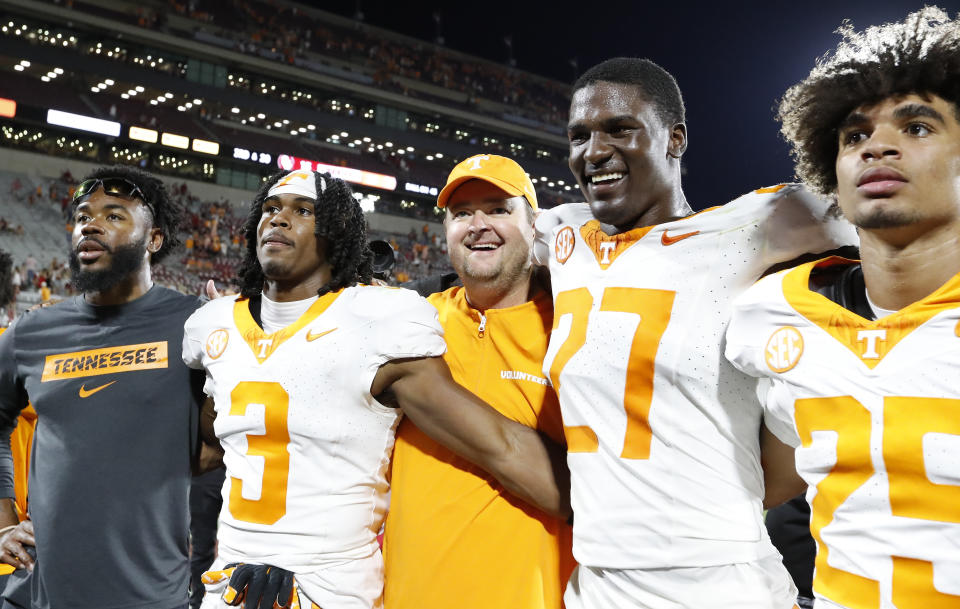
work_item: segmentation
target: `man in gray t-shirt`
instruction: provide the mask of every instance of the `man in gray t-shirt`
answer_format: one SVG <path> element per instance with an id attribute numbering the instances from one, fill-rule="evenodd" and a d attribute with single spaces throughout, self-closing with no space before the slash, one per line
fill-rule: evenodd
<path id="1" fill-rule="evenodd" d="M 200 305 L 200 300 L 152 284 L 150 266 L 175 246 L 175 228 L 182 210 L 171 201 L 159 179 L 134 169 L 116 166 L 97 170 L 77 188 L 74 204 L 74 228 L 70 255 L 73 280 L 82 295 L 22 316 L 0 339 L 0 526 L 8 526 L 0 536 L 0 561 L 18 567 L 4 593 L 4 607 L 103 609 L 178 609 L 187 607 L 188 567 L 188 495 L 203 377 L 184 367 L 180 353 L 184 321 Z M 28 400 L 38 413 L 29 481 L 29 520 L 16 524 L 9 433 Z"/>

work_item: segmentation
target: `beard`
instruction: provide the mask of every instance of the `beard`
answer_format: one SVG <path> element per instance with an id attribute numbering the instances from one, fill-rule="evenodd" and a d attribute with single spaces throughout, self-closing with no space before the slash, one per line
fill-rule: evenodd
<path id="1" fill-rule="evenodd" d="M 109 267 L 101 270 L 91 271 L 84 270 L 75 249 L 70 252 L 69 263 L 71 274 L 71 282 L 78 291 L 84 293 L 106 292 L 138 270 L 143 262 L 146 251 L 147 235 L 142 240 L 117 247 L 113 249 L 98 241 L 112 257 Z"/>
<path id="2" fill-rule="evenodd" d="M 898 210 L 877 210 L 872 213 L 859 215 L 855 217 L 854 223 L 858 228 L 869 229 L 877 229 L 898 228 L 908 226 L 915 224 L 920 221 L 915 214 Z"/>
<path id="3" fill-rule="evenodd" d="M 484 282 L 494 281 L 496 285 L 505 286 L 512 285 L 516 280 L 527 272 L 531 265 L 529 250 L 525 256 L 523 252 L 502 252 L 502 256 L 493 264 L 476 262 L 470 259 L 468 255 L 451 256 L 451 265 L 461 278 Z"/>

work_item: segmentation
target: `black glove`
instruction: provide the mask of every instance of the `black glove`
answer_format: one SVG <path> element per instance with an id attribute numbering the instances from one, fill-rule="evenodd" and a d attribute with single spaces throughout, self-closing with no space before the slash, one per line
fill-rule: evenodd
<path id="1" fill-rule="evenodd" d="M 294 585 L 294 573 L 271 565 L 241 563 L 236 565 L 223 598 L 230 606 L 237 606 L 243 602 L 245 609 L 273 609 L 274 604 L 284 609 L 289 607 Z"/>

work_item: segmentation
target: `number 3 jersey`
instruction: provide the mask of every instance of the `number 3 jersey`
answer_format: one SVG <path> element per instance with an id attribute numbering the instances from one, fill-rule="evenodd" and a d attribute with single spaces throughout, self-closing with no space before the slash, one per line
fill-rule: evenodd
<path id="1" fill-rule="evenodd" d="M 811 289 L 811 273 L 836 272 L 832 267 L 853 265 L 851 261 L 835 258 L 804 265 L 763 279 L 737 301 L 727 336 L 726 356 L 741 370 L 759 378 L 766 424 L 783 442 L 796 447 L 796 469 L 808 484 L 807 498 L 812 507 L 811 532 L 818 546 L 813 587 L 819 606 L 853 609 L 932 609 L 960 607 L 960 387 L 957 380 L 960 367 L 960 276 L 956 276 L 931 295 L 893 314 L 871 322 Z"/>
<path id="2" fill-rule="evenodd" d="M 443 355 L 445 345 L 435 309 L 413 291 L 360 285 L 320 297 L 294 324 L 267 335 L 252 317 L 247 298 L 225 297 L 206 304 L 185 323 L 184 361 L 192 367 L 207 369 L 206 393 L 215 399 L 215 431 L 222 444 L 227 471 L 218 534 L 218 556 L 227 560 L 271 564 L 297 572 L 308 572 L 338 561 L 366 558 L 377 552 L 376 534 L 380 531 L 387 504 L 387 472 L 400 411 L 379 404 L 369 391 L 380 365 L 394 359 Z"/>
<path id="3" fill-rule="evenodd" d="M 769 266 L 809 251 L 823 251 L 856 241 L 852 226 L 827 214 L 827 204 L 794 186 L 779 186 L 750 193 L 730 203 L 680 220 L 608 236 L 585 204 L 563 205 L 538 217 L 537 259 L 549 263 L 554 294 L 554 328 L 543 367 L 559 396 L 568 450 L 574 523 L 574 556 L 582 565 L 618 569 L 706 566 L 752 561 L 775 552 L 762 525 L 761 505 L 763 492 L 758 443 L 761 409 L 754 394 L 755 382 L 724 361 L 721 345 L 733 298 L 754 283 Z"/>

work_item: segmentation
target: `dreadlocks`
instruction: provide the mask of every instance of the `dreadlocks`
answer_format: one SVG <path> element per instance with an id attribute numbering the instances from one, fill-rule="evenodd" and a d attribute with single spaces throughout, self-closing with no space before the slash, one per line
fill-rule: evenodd
<path id="1" fill-rule="evenodd" d="M 360 206 L 354 198 L 351 190 L 343 180 L 333 178 L 328 174 L 316 174 L 315 176 L 318 199 L 315 205 L 315 235 L 328 241 L 326 257 L 332 268 L 331 280 L 318 291 L 318 296 L 360 283 L 370 282 L 372 277 L 372 253 L 367 243 L 365 223 Z M 291 171 L 282 171 L 268 178 L 254 198 L 242 230 L 246 240 L 246 250 L 240 271 L 241 281 L 241 295 L 249 297 L 261 294 L 265 278 L 262 267 L 257 256 L 257 229 L 262 217 L 262 207 L 270 189 Z"/>
<path id="2" fill-rule="evenodd" d="M 945 12 L 935 7 L 927 7 L 910 15 L 902 22 L 870 27 L 857 33 L 848 22 L 837 31 L 844 38 L 834 52 L 819 59 L 807 78 L 787 91 L 780 103 L 778 117 L 782 124 L 781 131 L 793 148 L 797 176 L 822 194 L 833 194 L 838 186 L 835 167 L 838 151 L 838 126 L 842 120 L 858 107 L 879 102 L 886 98 L 911 94 L 936 95 L 953 104 L 960 120 L 960 22 L 951 19 Z"/>

